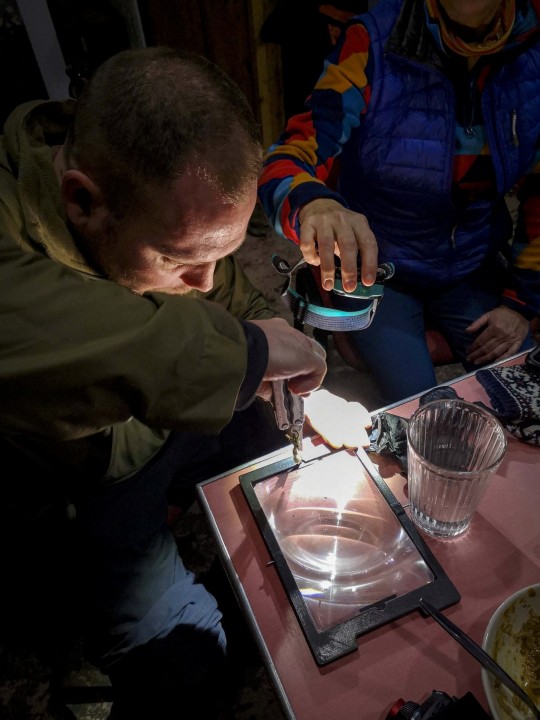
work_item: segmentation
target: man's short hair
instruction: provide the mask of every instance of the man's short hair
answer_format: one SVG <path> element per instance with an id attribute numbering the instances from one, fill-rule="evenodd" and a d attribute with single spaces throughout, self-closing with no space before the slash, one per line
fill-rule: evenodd
<path id="1" fill-rule="evenodd" d="M 201 56 L 164 47 L 153 47 L 123 51 L 110 58 L 97 68 L 78 100 L 74 123 L 66 141 L 67 162 L 90 175 L 103 191 L 111 211 L 120 217 L 138 206 L 149 186 L 167 191 L 184 171 L 195 173 L 217 190 L 224 201 L 234 203 L 243 198 L 247 189 L 260 174 L 262 158 L 260 131 L 247 100 L 235 82 L 215 64 Z"/>

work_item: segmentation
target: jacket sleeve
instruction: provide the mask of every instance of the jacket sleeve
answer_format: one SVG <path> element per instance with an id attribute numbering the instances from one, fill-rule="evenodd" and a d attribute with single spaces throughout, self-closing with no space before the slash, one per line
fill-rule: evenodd
<path id="1" fill-rule="evenodd" d="M 359 126 L 368 105 L 370 94 L 371 59 L 369 53 L 369 37 L 364 26 L 357 22 L 352 22 L 340 38 L 334 50 L 325 63 L 324 69 L 306 103 L 306 111 L 290 118 L 283 134 L 265 153 L 263 172 L 259 182 L 259 199 L 268 218 L 276 231 L 296 243 L 300 242 L 297 215 L 302 206 L 315 199 L 331 197 L 347 207 L 345 200 L 327 185 L 335 160 L 354 129 Z"/>
<path id="2" fill-rule="evenodd" d="M 537 159 L 533 172 L 525 178 L 518 195 L 519 202 L 517 226 L 512 247 L 510 282 L 503 294 L 503 304 L 519 312 L 530 320 L 540 313 L 540 158 Z"/>
<path id="3" fill-rule="evenodd" d="M 17 231 L 4 223 L 4 232 L 0 234 L 0 286 L 2 290 L 0 342 L 0 422 L 5 433 L 24 433 L 63 440 L 81 437 L 134 417 L 154 427 L 217 433 L 228 421 L 234 410 L 238 393 L 246 373 L 247 343 L 242 323 L 218 304 L 207 300 L 160 295 L 138 296 L 110 281 L 89 279 L 43 256 L 22 250 L 13 239 Z"/>
<path id="4" fill-rule="evenodd" d="M 224 258 L 217 263 L 214 278 L 214 284 L 212 290 L 202 295 L 196 292 L 192 295 L 205 298 L 221 305 L 242 322 L 247 341 L 248 360 L 246 374 L 240 388 L 235 409 L 240 410 L 246 408 L 255 398 L 255 394 L 268 363 L 268 347 L 265 335 L 258 327 L 245 321 L 272 318 L 277 314 L 271 309 L 262 293 L 254 287 L 233 254 Z M 270 257 L 267 264 L 272 272 Z"/>

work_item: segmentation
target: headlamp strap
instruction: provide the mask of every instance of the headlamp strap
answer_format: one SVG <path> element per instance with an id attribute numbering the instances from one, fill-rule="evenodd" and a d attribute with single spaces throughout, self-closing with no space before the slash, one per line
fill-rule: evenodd
<path id="1" fill-rule="evenodd" d="M 290 309 L 296 322 L 302 324 L 307 324 L 326 331 L 348 331 L 365 329 L 371 324 L 379 302 L 383 295 L 384 289 L 382 282 L 377 282 L 370 287 L 362 286 L 360 295 L 356 296 L 358 300 L 370 300 L 369 304 L 356 311 L 346 311 L 314 304 L 296 290 L 293 286 L 293 274 L 307 264 L 303 258 L 292 266 L 284 259 L 274 254 L 271 259 L 275 269 L 282 275 L 288 276 L 281 292 L 281 298 Z M 390 277 L 393 273 L 393 266 L 388 263 L 388 268 L 382 265 L 377 277 Z"/>

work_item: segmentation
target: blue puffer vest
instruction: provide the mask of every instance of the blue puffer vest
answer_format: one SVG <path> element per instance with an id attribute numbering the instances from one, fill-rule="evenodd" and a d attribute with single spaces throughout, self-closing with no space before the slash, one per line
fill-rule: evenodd
<path id="1" fill-rule="evenodd" d="M 339 189 L 351 208 L 366 215 L 378 241 L 380 260 L 396 263 L 396 280 L 420 287 L 438 286 L 458 280 L 478 268 L 486 257 L 507 245 L 513 231 L 504 196 L 530 168 L 540 134 L 540 49 L 538 38 L 505 56 L 504 62 L 491 73 L 482 96 L 482 108 L 496 175 L 497 197 L 493 202 L 482 201 L 460 210 L 453 205 L 451 197 L 452 169 L 455 144 L 455 98 L 452 83 L 441 70 L 432 37 L 426 25 L 422 0 L 382 0 L 372 11 L 358 18 L 369 30 L 374 68 L 372 94 L 365 119 L 342 152 Z"/>

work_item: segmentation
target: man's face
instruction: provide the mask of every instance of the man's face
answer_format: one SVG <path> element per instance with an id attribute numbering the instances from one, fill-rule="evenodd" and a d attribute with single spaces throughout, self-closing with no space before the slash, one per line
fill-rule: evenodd
<path id="1" fill-rule="evenodd" d="M 181 176 L 169 197 L 158 193 L 148 202 L 146 210 L 118 224 L 108 215 L 85 241 L 85 251 L 92 263 L 108 277 L 138 294 L 155 291 L 179 295 L 194 289 L 204 292 L 211 290 L 216 262 L 239 248 L 245 237 L 247 226 L 256 202 L 256 181 L 244 200 L 235 205 L 225 204 L 207 183 L 193 176 Z"/>

